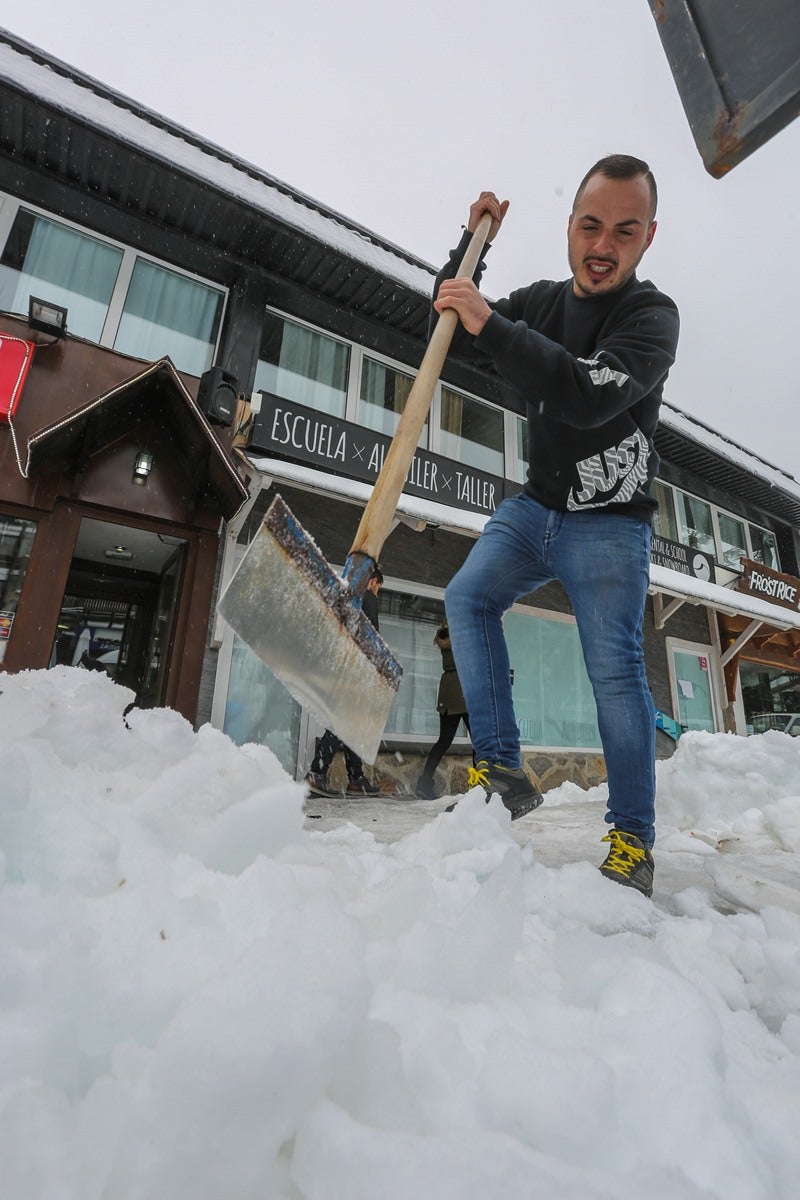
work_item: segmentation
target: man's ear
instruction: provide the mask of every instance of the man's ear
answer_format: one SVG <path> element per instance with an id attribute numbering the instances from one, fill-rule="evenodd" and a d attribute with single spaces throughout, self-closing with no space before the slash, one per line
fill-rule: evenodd
<path id="1" fill-rule="evenodd" d="M 645 250 L 649 247 L 654 237 L 656 231 L 657 225 L 657 221 L 654 219 L 650 224 L 650 225 L 645 246 Z"/>

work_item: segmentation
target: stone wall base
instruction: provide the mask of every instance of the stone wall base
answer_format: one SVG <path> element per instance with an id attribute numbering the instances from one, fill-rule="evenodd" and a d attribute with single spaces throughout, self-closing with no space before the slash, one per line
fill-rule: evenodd
<path id="1" fill-rule="evenodd" d="M 523 754 L 523 764 L 529 776 L 543 794 L 569 780 L 584 791 L 606 781 L 605 761 L 601 754 L 564 750 L 555 752 L 535 751 Z M 375 767 L 365 767 L 365 773 L 380 786 L 383 794 L 413 794 L 427 755 L 423 753 L 405 752 L 379 754 Z M 435 781 L 437 795 L 457 795 L 466 792 L 470 755 L 445 755 L 436 772 Z M 329 782 L 334 790 L 344 790 L 347 782 L 343 755 L 338 753 L 329 771 Z"/>

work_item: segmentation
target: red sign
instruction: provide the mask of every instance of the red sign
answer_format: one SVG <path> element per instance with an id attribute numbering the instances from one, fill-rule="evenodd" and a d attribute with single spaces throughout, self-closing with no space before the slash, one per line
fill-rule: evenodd
<path id="1" fill-rule="evenodd" d="M 33 355 L 35 343 L 0 333 L 0 423 L 9 424 L 20 398 Z"/>

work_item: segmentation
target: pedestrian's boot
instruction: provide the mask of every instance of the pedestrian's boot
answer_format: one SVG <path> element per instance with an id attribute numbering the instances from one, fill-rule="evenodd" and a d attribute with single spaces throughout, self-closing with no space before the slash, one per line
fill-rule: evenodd
<path id="1" fill-rule="evenodd" d="M 381 794 L 381 788 L 370 781 L 365 775 L 362 774 L 349 780 L 347 786 L 347 795 L 352 796 L 377 796 Z"/>
<path id="2" fill-rule="evenodd" d="M 632 834 L 618 829 L 612 829 L 601 841 L 611 842 L 611 848 L 605 861 L 599 869 L 604 876 L 624 886 L 631 887 L 650 897 L 653 891 L 654 863 L 652 852 L 643 845 L 639 838 Z"/>
<path id="3" fill-rule="evenodd" d="M 416 782 L 415 789 L 415 794 L 420 798 L 426 800 L 435 800 L 436 794 L 433 775 L 427 774 L 423 771 Z"/>

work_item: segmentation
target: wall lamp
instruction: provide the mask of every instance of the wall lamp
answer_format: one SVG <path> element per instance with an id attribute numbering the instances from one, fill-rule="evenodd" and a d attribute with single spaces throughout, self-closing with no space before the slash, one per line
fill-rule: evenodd
<path id="1" fill-rule="evenodd" d="M 134 465 L 133 474 L 133 482 L 140 485 L 144 485 L 152 470 L 154 462 L 154 457 L 151 453 L 141 450 L 137 452 Z"/>
<path id="2" fill-rule="evenodd" d="M 30 295 L 29 302 L 28 323 L 31 328 L 52 335 L 56 340 L 64 337 L 67 332 L 67 308 L 55 304 Z"/>

